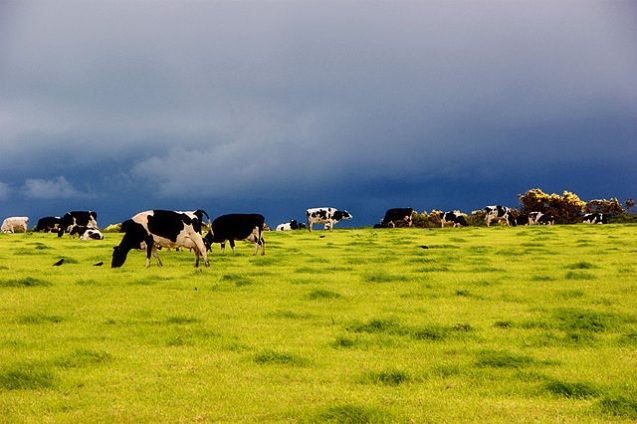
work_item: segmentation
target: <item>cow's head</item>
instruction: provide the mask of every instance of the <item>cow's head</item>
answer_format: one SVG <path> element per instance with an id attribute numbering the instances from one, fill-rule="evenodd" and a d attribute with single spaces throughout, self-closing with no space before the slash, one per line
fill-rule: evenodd
<path id="1" fill-rule="evenodd" d="M 334 218 L 338 220 L 342 220 L 351 219 L 352 217 L 352 216 L 349 212 L 345 211 L 339 211 L 341 210 L 334 212 Z"/>
<path id="2" fill-rule="evenodd" d="M 113 249 L 113 253 L 111 267 L 113 268 L 117 268 L 121 267 L 124 263 L 126 259 L 128 251 L 124 249 L 120 246 L 115 246 Z"/>

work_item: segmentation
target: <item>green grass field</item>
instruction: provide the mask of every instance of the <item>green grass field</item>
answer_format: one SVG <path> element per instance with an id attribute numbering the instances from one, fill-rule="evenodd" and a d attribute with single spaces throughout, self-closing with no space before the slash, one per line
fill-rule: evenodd
<path id="1" fill-rule="evenodd" d="M 110 269 L 111 248 L 120 242 L 121 234 L 106 234 L 105 240 L 85 242 L 49 234 L 0 234 L 0 422 L 147 423 L 168 422 L 403 422 L 635 422 L 637 418 L 637 225 L 573 225 L 549 227 L 372 230 L 364 229 L 306 232 L 265 233 L 267 256 L 252 257 L 253 246 L 239 243 L 236 254 L 212 252 L 210 268 L 195 269 L 191 252 L 160 251 L 165 267 L 144 269 L 144 253 L 132 251 L 122 269 Z M 52 265 L 64 257 L 62 266 Z"/>

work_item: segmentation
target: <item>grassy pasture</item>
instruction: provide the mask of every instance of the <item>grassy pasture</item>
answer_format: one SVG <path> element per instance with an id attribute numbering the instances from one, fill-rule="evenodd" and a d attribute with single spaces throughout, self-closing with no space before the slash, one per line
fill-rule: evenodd
<path id="1" fill-rule="evenodd" d="M 144 269 L 144 254 L 132 251 L 122 269 L 110 269 L 110 255 L 121 234 L 105 234 L 105 240 L 88 242 L 47 234 L 0 235 L 0 422 L 302 422 L 433 422 L 633 422 L 637 420 L 637 227 L 633 225 L 547 227 L 362 230 L 266 233 L 267 256 L 252 257 L 252 246 L 238 244 L 236 254 L 212 252 L 210 269 L 194 269 L 190 252 L 160 252 L 165 267 Z"/>

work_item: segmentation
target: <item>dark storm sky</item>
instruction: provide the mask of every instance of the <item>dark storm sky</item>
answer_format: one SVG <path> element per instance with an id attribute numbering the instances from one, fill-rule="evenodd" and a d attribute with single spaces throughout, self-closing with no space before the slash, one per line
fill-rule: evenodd
<path id="1" fill-rule="evenodd" d="M 348 226 L 373 225 L 388 207 L 402 207 L 474 210 L 493 203 L 518 206 L 517 195 L 537 186 L 548 192 L 574 191 L 584 199 L 607 197 L 634 198 L 637 175 L 637 7 L 630 1 L 527 1 L 317 2 L 131 1 L 4 1 L 0 1 L 0 216 L 28 215 L 34 224 L 39 216 L 60 215 L 71 209 L 96 209 L 101 227 L 122 220 L 145 208 L 205 209 L 213 216 L 230 212 L 262 212 L 271 227 L 290 218 L 301 219 L 307 207 L 332 206 L 348 210 L 355 216 Z"/>

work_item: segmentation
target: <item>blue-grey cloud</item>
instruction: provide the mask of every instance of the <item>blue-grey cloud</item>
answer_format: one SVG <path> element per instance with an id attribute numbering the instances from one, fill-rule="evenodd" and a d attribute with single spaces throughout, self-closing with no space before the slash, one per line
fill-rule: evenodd
<path id="1" fill-rule="evenodd" d="M 631 195 L 629 184 L 589 183 L 581 165 L 586 164 L 586 173 L 602 168 L 612 176 L 636 177 L 629 159 L 636 157 L 637 57 L 633 39 L 637 30 L 636 7 L 630 2 L 397 2 L 363 3 L 285 2 L 90 2 L 61 0 L 50 2 L 4 2 L 0 7 L 0 92 L 0 181 L 23 190 L 4 190 L 14 205 L 41 198 L 46 189 L 30 189 L 35 181 L 48 182 L 50 192 L 69 199 L 93 193 L 91 201 L 105 205 L 121 201 L 122 209 L 145 205 L 205 202 L 241 206 L 236 199 L 268 199 L 297 206 L 315 201 L 360 203 L 362 209 L 374 204 L 422 202 L 428 208 L 476 194 L 475 203 L 503 195 L 512 200 L 524 184 L 549 180 L 559 190 L 590 191 L 595 197 Z"/>

